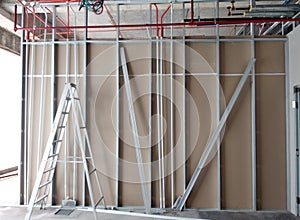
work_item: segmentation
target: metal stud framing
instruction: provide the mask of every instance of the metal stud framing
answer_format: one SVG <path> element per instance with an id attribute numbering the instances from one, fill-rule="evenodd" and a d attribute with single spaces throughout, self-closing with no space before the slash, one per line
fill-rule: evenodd
<path id="1" fill-rule="evenodd" d="M 175 195 L 178 190 L 184 192 L 183 197 L 176 208 L 180 210 L 184 208 L 185 204 L 192 189 L 202 168 L 202 164 L 199 165 L 188 186 L 187 183 L 186 163 L 183 164 L 182 173 L 182 189 L 175 188 L 175 178 L 174 169 L 175 157 L 173 153 L 175 132 L 173 128 L 174 124 L 174 108 L 172 103 L 175 99 L 174 94 L 173 81 L 177 75 L 181 77 L 182 89 L 181 93 L 183 102 L 181 123 L 182 129 L 182 150 L 183 158 L 186 159 L 187 138 L 186 123 L 186 60 L 185 47 L 187 42 L 204 42 L 215 43 L 216 47 L 216 74 L 219 81 L 221 73 L 220 66 L 220 44 L 223 42 L 250 42 L 251 46 L 251 61 L 243 77 L 247 77 L 250 71 L 252 80 L 251 89 L 251 100 L 252 160 L 252 184 L 252 209 L 256 210 L 256 133 L 256 127 L 255 120 L 256 116 L 255 107 L 255 69 L 254 65 L 255 53 L 255 42 L 267 40 L 255 38 L 254 28 L 251 24 L 251 38 L 229 39 L 220 38 L 220 28 L 217 24 L 215 29 L 216 39 L 190 39 L 186 38 L 186 30 L 184 26 L 182 29 L 182 35 L 180 39 L 174 37 L 173 26 L 171 29 L 169 38 L 155 36 L 151 26 L 149 39 L 135 40 L 129 40 L 120 38 L 120 28 L 116 28 L 116 37 L 115 41 L 105 40 L 88 40 L 88 30 L 84 29 L 84 40 L 79 40 L 75 39 L 72 41 L 55 41 L 56 30 L 52 30 L 52 42 L 26 42 L 24 39 L 22 43 L 23 65 L 23 106 L 22 129 L 22 141 L 23 145 L 21 157 L 23 161 L 21 163 L 23 170 L 21 178 L 21 203 L 25 204 L 29 194 L 30 162 L 30 121 L 26 124 L 26 117 L 30 118 L 30 102 L 31 94 L 26 94 L 30 91 L 29 84 L 32 88 L 32 82 L 28 83 L 30 74 L 32 80 L 41 76 L 34 76 L 28 72 L 28 56 L 30 45 L 33 52 L 35 46 L 42 45 L 44 46 L 51 45 L 52 51 L 51 90 L 52 116 L 53 119 L 56 106 L 57 78 L 57 68 L 55 58 L 57 54 L 56 49 L 58 45 L 66 45 L 66 60 L 69 60 L 69 45 L 75 46 L 84 45 L 83 61 L 85 69 L 82 76 L 78 76 L 78 80 L 82 77 L 83 82 L 81 88 L 82 96 L 85 97 L 84 102 L 84 114 L 86 118 L 87 102 L 87 75 L 86 68 L 88 64 L 88 44 L 107 44 L 116 45 L 117 55 L 116 60 L 117 66 L 116 70 L 117 110 L 115 117 L 117 118 L 116 153 L 116 182 L 114 187 L 116 196 L 113 205 L 120 206 L 120 172 L 119 168 L 120 146 L 119 136 L 120 128 L 120 111 L 121 101 L 118 92 L 120 88 L 120 75 L 119 71 L 120 61 L 120 48 L 133 43 L 147 43 L 150 48 L 150 58 L 156 54 L 156 61 L 150 60 L 149 73 L 149 84 L 150 94 L 156 90 L 156 113 L 163 117 L 165 111 L 161 94 L 163 94 L 164 79 L 170 76 L 170 92 L 171 96 L 170 113 L 170 140 L 166 141 L 161 136 L 163 129 L 163 121 L 158 116 L 157 121 L 157 131 L 152 126 L 154 123 L 151 118 L 154 110 L 152 104 L 152 100 L 154 96 L 150 95 L 148 105 L 149 109 L 149 143 L 151 147 L 153 145 L 151 138 L 157 132 L 158 147 L 159 179 L 159 209 L 168 208 L 166 204 L 166 195 L 165 168 L 164 156 L 167 147 L 171 149 L 171 168 L 170 181 L 171 203 L 174 204 L 176 199 Z M 174 57 L 174 44 L 178 42 L 182 44 L 182 74 L 175 74 L 173 65 Z M 217 154 L 217 188 L 218 192 L 216 208 L 222 210 L 221 177 L 221 155 L 219 150 Z M 221 129 L 231 109 L 225 112 L 226 116 L 224 121 L 223 116 L 220 118 L 220 85 L 216 86 L 216 103 L 217 109 L 216 114 L 218 125 L 217 129 Z M 163 75 L 163 54 L 164 45 L 170 44 L 170 73 Z M 148 187 L 145 183 L 143 191 L 144 203 L 148 213 L 152 205 L 150 197 L 154 195 L 151 191 L 151 183 Z M 83 176 L 82 199 L 84 207 L 86 198 L 85 193 L 84 174 Z M 117 15 L 117 24 L 120 25 L 120 5 L 116 3 Z M 66 63 L 65 76 L 67 82 L 69 79 L 69 67 Z M 285 41 L 285 39 L 275 38 L 268 38 L 267 41 Z M 182 2 L 183 20 L 186 10 L 186 3 Z M 216 16 L 219 16 L 219 1 L 216 1 Z M 174 13 L 172 4 L 171 8 L 170 19 L 173 22 Z M 88 25 L 88 13 L 86 10 L 85 15 L 85 25 Z M 216 138 L 211 142 L 217 141 L 219 147 L 221 143 L 216 132 Z M 53 7 L 53 21 L 55 21 L 56 11 L 56 7 Z M 152 25 L 152 9 L 150 6 L 150 22 Z M 149 175 L 151 181 L 153 171 L 150 166 Z M 156 64 L 156 73 L 153 73 L 155 68 L 151 67 L 153 63 Z M 236 100 L 239 92 L 232 97 Z M 25 16 L 23 11 L 23 22 L 25 25 Z M 152 161 L 152 152 L 149 157 Z M 161 4 L 160 8 L 167 4 Z M 165 146 L 169 142 L 171 146 Z M 75 71 L 77 76 L 77 65 Z M 78 51 L 74 52 L 77 56 Z M 150 191 L 151 196 L 147 195 Z M 33 56 L 34 52 L 30 55 Z"/>

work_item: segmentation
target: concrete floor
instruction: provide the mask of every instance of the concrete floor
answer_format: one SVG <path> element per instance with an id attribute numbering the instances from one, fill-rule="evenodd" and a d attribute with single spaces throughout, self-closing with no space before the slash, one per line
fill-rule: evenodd
<path id="1" fill-rule="evenodd" d="M 200 219 L 223 220 L 300 220 L 300 218 L 295 216 L 290 213 L 286 212 L 245 212 L 223 211 L 201 211 L 191 210 L 179 212 L 171 210 L 166 211 L 161 214 L 146 215 L 140 212 L 127 212 L 123 211 L 101 210 L 97 210 L 97 215 L 98 219 L 105 220 L 122 220 L 137 219 L 141 220 L 158 219 Z M 80 209 L 76 210 L 68 216 L 54 215 L 58 208 L 47 208 L 46 210 L 42 210 L 35 208 L 33 214 L 31 218 L 33 220 L 37 219 L 48 220 L 61 220 L 65 219 L 68 220 L 72 219 L 77 220 L 82 220 L 93 219 L 93 214 L 91 211 Z M 0 206 L 0 220 L 19 220 L 24 219 L 26 212 L 26 207 L 22 207 L 18 206 L 16 207 Z"/>

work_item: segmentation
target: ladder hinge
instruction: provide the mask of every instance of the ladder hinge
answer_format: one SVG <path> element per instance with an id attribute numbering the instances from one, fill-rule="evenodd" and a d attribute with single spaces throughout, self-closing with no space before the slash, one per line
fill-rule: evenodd
<path id="1" fill-rule="evenodd" d="M 296 203 L 299 204 L 300 204 L 300 197 L 296 197 Z"/>

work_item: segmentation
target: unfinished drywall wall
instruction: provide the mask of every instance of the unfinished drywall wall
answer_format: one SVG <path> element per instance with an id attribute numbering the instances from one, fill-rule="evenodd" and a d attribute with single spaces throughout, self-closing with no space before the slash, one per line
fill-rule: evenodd
<path id="1" fill-rule="evenodd" d="M 180 40 L 163 42 L 155 41 L 117 44 L 113 42 L 104 44 L 98 43 L 90 43 L 86 45 L 55 45 L 55 51 L 50 46 L 46 53 L 47 61 L 46 71 L 48 75 L 44 80 L 46 87 L 45 91 L 42 135 L 44 144 L 51 126 L 51 103 L 53 90 L 57 91 L 58 101 L 66 80 L 77 83 L 82 103 L 86 110 L 87 125 L 96 164 L 100 177 L 107 205 L 128 207 L 144 205 L 141 188 L 133 138 L 132 126 L 129 113 L 129 104 L 124 82 L 123 70 L 120 66 L 119 53 L 119 46 L 124 47 L 134 103 L 134 107 L 142 153 L 147 190 L 152 207 L 172 207 L 175 201 L 184 191 L 222 114 L 251 58 L 251 42 L 220 42 L 218 47 L 216 42 L 188 41 L 184 43 Z M 251 149 L 252 145 L 251 122 L 256 120 L 257 174 L 257 184 L 256 203 L 259 210 L 287 210 L 286 197 L 285 91 L 285 76 L 284 43 L 280 41 L 263 41 L 255 42 L 256 72 L 256 117 L 252 120 L 251 107 L 251 76 L 247 81 L 232 111 L 224 129 L 220 141 L 220 152 L 217 144 L 186 203 L 186 208 L 225 209 L 252 209 L 252 160 Z M 60 164 L 56 174 L 54 203 L 59 204 L 66 196 L 77 200 L 79 204 L 88 203 L 88 192 L 84 198 L 85 192 L 81 168 L 72 164 L 67 166 L 67 188 L 72 188 L 65 192 L 64 179 L 65 165 Z M 43 52 L 43 46 L 35 46 L 36 53 L 34 58 L 33 83 L 28 73 L 28 92 L 34 83 L 33 89 L 40 90 L 42 70 L 40 66 Z M 29 151 L 28 157 L 36 158 L 37 148 L 38 120 L 28 121 L 31 130 L 27 133 L 30 144 L 25 145 Z M 37 115 L 41 93 L 28 93 L 28 100 L 32 100 L 33 110 L 32 115 Z M 73 132 L 70 126 L 66 143 L 67 154 L 74 157 L 74 143 Z M 36 163 L 31 163 L 30 168 L 29 193 L 35 177 Z M 164 119 L 158 128 L 158 116 L 162 109 Z M 219 46 L 220 60 L 218 69 L 217 50 Z M 75 178 L 72 173 L 74 169 L 80 172 Z M 27 61 L 30 65 L 33 58 L 32 54 Z M 274 84 L 276 89 L 272 91 Z"/>

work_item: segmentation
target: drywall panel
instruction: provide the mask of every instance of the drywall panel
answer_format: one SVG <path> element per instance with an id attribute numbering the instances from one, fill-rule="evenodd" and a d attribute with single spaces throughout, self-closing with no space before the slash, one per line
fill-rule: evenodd
<path id="1" fill-rule="evenodd" d="M 83 73 L 85 69 L 84 64 L 84 46 L 81 44 L 71 44 L 67 45 L 55 45 L 56 54 L 55 57 L 56 69 L 55 74 L 59 76 L 64 76 L 67 72 L 67 76 L 68 75 L 82 74 Z"/>
<path id="2" fill-rule="evenodd" d="M 50 78 L 39 78 L 34 77 L 30 78 L 28 95 L 31 97 L 28 108 L 28 119 L 30 119 L 31 123 L 29 123 L 27 128 L 28 140 L 27 146 L 28 148 L 28 160 L 27 160 L 29 180 L 28 179 L 29 189 L 30 193 L 35 183 L 36 174 L 38 170 L 48 138 L 51 128 L 51 103 L 46 101 L 51 97 L 51 84 Z M 42 99 L 40 94 L 44 95 Z M 40 118 L 43 118 L 42 123 Z"/>
<path id="3" fill-rule="evenodd" d="M 195 169 L 196 168 L 210 137 L 216 126 L 216 100 L 217 94 L 216 85 L 218 82 L 213 74 L 212 76 L 186 76 L 186 88 L 187 92 L 186 97 L 186 140 L 187 146 L 186 145 L 187 158 L 186 156 L 187 181 L 189 181 Z M 215 145 L 215 148 L 211 154 L 201 175 L 195 185 L 187 202 L 187 207 L 202 208 L 217 208 L 217 156 L 216 158 L 217 149 Z"/>
<path id="4" fill-rule="evenodd" d="M 256 42 L 255 45 L 255 55 L 256 61 L 255 70 L 256 74 L 265 73 L 285 73 L 285 42 Z"/>
<path id="5" fill-rule="evenodd" d="M 128 44 L 120 45 L 125 48 L 126 60 L 128 62 L 127 66 L 129 74 L 132 75 L 145 75 L 149 74 L 150 68 L 149 69 L 151 55 L 150 51 L 151 53 L 150 47 L 151 49 L 150 43 L 145 43 L 141 44 Z"/>
<path id="6" fill-rule="evenodd" d="M 220 45 L 220 68 L 221 74 L 239 74 L 243 73 L 247 66 L 250 60 L 251 54 L 251 43 L 249 42 L 221 42 Z"/>
<path id="7" fill-rule="evenodd" d="M 129 107 L 128 95 L 124 83 L 120 88 L 120 96 L 122 101 L 120 119 L 120 127 L 121 131 L 120 138 L 120 156 L 121 160 L 120 169 L 120 175 L 122 183 L 120 194 L 120 201 L 122 206 L 135 206 L 144 205 L 143 200 L 140 182 L 141 183 L 136 156 L 136 147 L 134 140 L 134 132 L 131 121 L 131 117 L 129 111 L 130 105 Z M 147 182 L 150 182 L 151 156 L 151 147 L 149 133 L 150 114 L 149 109 L 149 99 L 151 95 L 150 91 L 149 76 L 148 76 L 136 76 L 130 79 L 130 86 L 134 105 L 135 117 L 136 120 L 139 138 L 139 142 L 141 149 L 144 171 Z M 150 197 L 149 188 L 147 192 Z"/>
<path id="8" fill-rule="evenodd" d="M 169 177 L 170 179 L 173 172 L 174 178 L 174 200 L 175 200 L 182 195 L 185 188 L 186 182 L 185 178 L 183 178 L 186 174 L 185 160 L 186 161 L 185 155 L 186 151 L 184 147 L 185 146 L 184 141 L 184 123 L 186 122 L 183 115 L 184 110 L 184 106 L 183 104 L 184 100 L 185 86 L 182 76 L 173 77 L 174 81 L 173 80 L 173 85 L 177 85 L 178 89 L 174 89 L 173 100 L 174 112 L 173 135 L 174 135 L 173 139 L 174 143 L 173 150 L 174 170 L 171 170 Z M 171 201 L 172 205 L 176 201 Z M 170 194 L 171 197 L 171 191 Z"/>
<path id="9" fill-rule="evenodd" d="M 117 61 L 116 56 L 116 47 L 113 45 L 88 44 L 87 89 L 87 120 L 93 153 L 95 160 L 96 166 L 100 174 L 101 185 L 105 194 L 106 203 L 109 205 L 116 205 L 116 182 L 118 177 L 116 171 L 118 155 L 116 155 L 117 143 L 117 95 L 117 70 L 116 65 Z"/>
<path id="10" fill-rule="evenodd" d="M 256 120 L 257 132 L 257 194 L 258 208 L 264 210 L 284 210 L 287 208 L 286 203 L 286 155 L 285 118 L 285 75 L 280 76 L 257 76 L 257 89 L 256 108 L 257 116 Z"/>
<path id="11" fill-rule="evenodd" d="M 51 57 L 52 51 L 52 47 L 47 45 L 43 46 L 37 45 L 32 45 L 28 47 L 28 58 L 29 56 L 28 63 L 28 72 L 31 76 L 31 74 L 36 75 L 42 75 L 42 74 L 46 75 L 50 75 L 52 70 L 52 65 L 51 67 L 52 61 L 52 55 Z"/>
<path id="12" fill-rule="evenodd" d="M 209 43 L 189 42 L 187 43 L 186 44 L 186 60 L 189 62 L 186 62 L 186 68 L 188 72 L 193 73 L 212 73 L 216 72 L 216 44 L 214 43 Z"/>
<path id="13" fill-rule="evenodd" d="M 169 54 L 171 50 L 171 43 L 163 44 L 162 52 L 165 59 L 162 63 L 164 124 L 165 184 L 165 199 L 166 207 L 171 207 L 175 200 L 182 194 L 196 167 L 209 137 L 216 126 L 217 83 L 214 79 L 216 49 L 213 43 L 194 43 L 188 43 L 189 50 L 182 44 L 174 44 L 173 57 Z M 84 78 L 79 78 L 77 83 L 82 99 L 87 105 L 87 125 L 95 158 L 107 204 L 116 206 L 116 199 L 120 206 L 144 206 L 143 201 L 133 140 L 132 128 L 128 110 L 129 108 L 122 75 L 117 76 L 117 44 L 88 44 L 87 91 L 87 96 L 83 97 Z M 261 74 L 282 73 L 283 56 L 278 55 L 282 49 L 282 42 L 274 42 L 264 45 L 265 41 L 256 45 L 257 67 L 260 75 L 257 79 L 257 102 L 258 162 L 257 166 L 258 180 L 258 209 L 285 209 L 285 185 L 281 183 L 285 178 L 285 147 L 284 124 L 285 112 L 281 110 L 284 105 L 284 76 L 269 79 Z M 130 83 L 133 96 L 140 142 L 143 148 L 142 154 L 147 182 L 152 180 L 151 184 L 147 184 L 148 192 L 151 197 L 152 207 L 159 207 L 160 203 L 157 138 L 157 128 L 156 89 L 156 62 L 149 58 L 151 51 L 150 43 L 124 44 L 130 77 Z M 246 84 L 226 124 L 225 133 L 221 145 L 221 196 L 223 209 L 250 209 L 252 204 L 251 179 L 251 108 L 250 78 Z M 221 68 L 221 84 L 227 103 L 230 99 L 242 74 L 249 62 L 251 42 L 222 42 L 220 54 Z M 217 208 L 217 160 L 215 156 L 215 150 L 192 191 L 187 203 L 188 208 Z M 75 82 L 73 73 L 83 74 L 84 68 L 83 45 L 77 47 L 78 66 L 75 67 L 74 45 L 69 44 L 70 54 L 67 69 L 66 64 L 66 45 L 56 45 L 55 73 L 57 78 L 57 93 L 60 97 L 65 82 L 66 70 L 70 75 L 69 80 Z M 173 60 L 174 86 L 174 119 L 173 123 L 174 139 L 174 156 L 175 170 L 171 171 L 170 120 L 170 64 Z M 55 201 L 58 205 L 65 196 L 63 182 L 64 166 L 60 165 L 57 172 Z M 39 106 L 41 80 L 34 77 L 33 114 L 36 119 Z M 264 90 L 273 85 L 277 89 L 274 96 L 279 107 L 274 111 L 269 102 L 271 92 Z M 37 145 L 38 120 L 33 119 L 31 133 L 33 146 Z M 82 176 L 80 173 L 77 177 L 77 201 L 82 204 Z M 37 152 L 33 147 L 29 157 L 34 158 L 31 165 L 31 183 L 35 179 L 35 163 Z M 47 78 L 45 100 L 51 100 L 51 78 Z M 43 116 L 46 124 L 50 124 L 50 102 L 44 105 L 48 109 Z M 275 156 L 279 161 L 276 165 L 279 172 L 274 175 L 272 162 L 268 161 Z M 117 111 L 118 89 L 120 97 L 120 120 L 117 119 Z M 74 138 L 67 141 L 71 147 L 68 153 L 73 155 Z M 68 177 L 72 178 L 73 165 L 67 167 Z M 40 68 L 40 54 L 35 60 L 36 66 L 34 70 Z M 174 174 L 174 197 L 171 186 L 172 171 Z M 156 54 L 156 43 L 152 43 L 152 55 Z M 47 140 L 49 126 L 43 132 Z M 116 155 L 119 141 L 120 147 L 120 155 Z M 117 164 L 119 160 L 120 175 L 117 174 Z M 72 188 L 74 184 L 72 180 L 66 184 Z M 74 136 L 71 128 L 68 132 L 69 137 Z M 271 137 L 273 129 L 277 138 Z M 277 53 L 266 52 L 271 48 Z M 42 49 L 40 45 L 36 50 L 40 53 Z M 88 192 L 85 200 L 89 205 Z M 277 183 L 272 183 L 278 178 L 282 179 Z M 198 62 L 200 56 L 205 62 Z M 67 196 L 72 197 L 70 189 Z M 48 50 L 47 58 L 52 55 Z M 226 106 L 220 106 L 222 112 Z M 117 131 L 118 123 L 121 129 Z M 78 165 L 78 171 L 83 172 Z M 117 177 L 119 187 L 117 192 Z"/>
<path id="14" fill-rule="evenodd" d="M 115 205 L 116 190 L 115 188 L 117 175 L 116 174 L 116 163 L 118 158 L 116 154 L 117 138 L 117 133 L 115 125 L 116 120 L 115 115 L 116 102 L 114 102 L 117 93 L 116 82 L 117 77 L 108 77 L 88 76 L 87 81 L 88 86 L 87 93 L 88 98 L 87 119 L 88 130 L 95 160 L 96 167 L 100 176 L 101 185 L 105 194 L 106 203 L 109 205 Z"/>
<path id="15" fill-rule="evenodd" d="M 250 79 L 248 79 L 245 84 L 237 100 L 226 123 L 225 132 L 222 141 L 220 151 L 221 149 L 221 171 L 222 203 L 222 209 L 251 209 L 252 205 L 251 192 L 251 94 Z M 221 78 L 221 84 L 226 101 L 228 103 L 240 79 L 240 76 L 226 76 Z"/>

